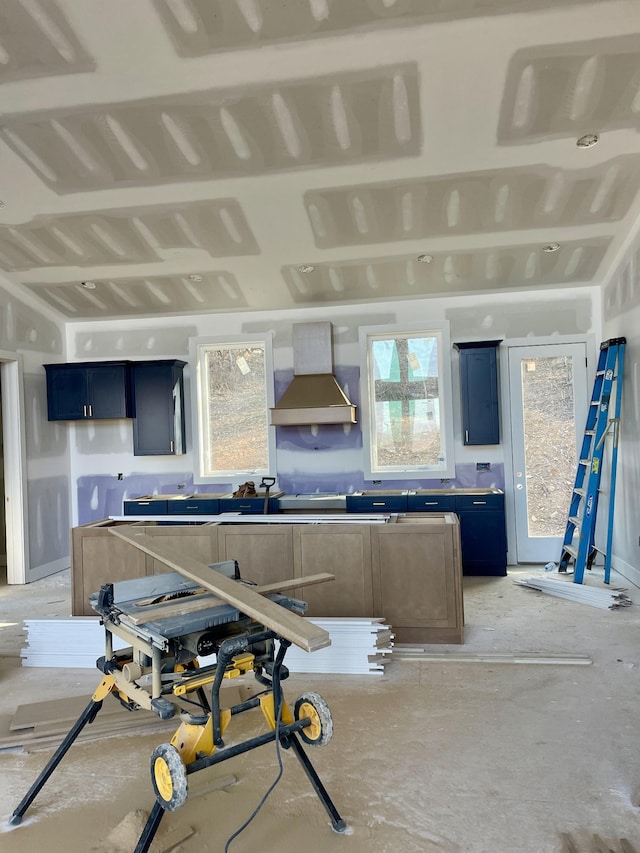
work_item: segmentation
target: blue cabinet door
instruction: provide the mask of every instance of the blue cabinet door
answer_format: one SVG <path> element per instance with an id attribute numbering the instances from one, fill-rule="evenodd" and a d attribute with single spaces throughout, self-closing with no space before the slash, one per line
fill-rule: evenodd
<path id="1" fill-rule="evenodd" d="M 48 420 L 82 420 L 124 418 L 131 417 L 131 400 L 128 369 L 128 362 L 100 362 L 88 363 L 80 363 L 43 365 L 46 371 Z"/>
<path id="2" fill-rule="evenodd" d="M 382 493 L 379 495 L 373 495 L 369 494 L 365 495 L 349 494 L 346 495 L 346 511 L 349 513 L 373 513 L 377 512 L 388 513 L 407 512 L 407 495 L 390 495 Z"/>
<path id="3" fill-rule="evenodd" d="M 504 495 L 500 493 L 483 495 L 456 495 L 456 511 L 460 520 L 463 575 L 503 576 L 507 574 L 507 547 L 504 502 Z"/>
<path id="4" fill-rule="evenodd" d="M 497 369 L 497 347 L 500 341 L 489 341 L 470 344 L 462 343 L 454 344 L 460 353 L 461 410 L 462 414 L 462 436 L 464 445 L 491 445 L 500 443 L 498 384 Z"/>
<path id="5" fill-rule="evenodd" d="M 184 406 L 183 371 L 186 362 L 175 360 L 131 362 L 131 376 L 134 413 L 133 430 L 134 455 L 182 455 L 185 451 L 185 429 Z"/>

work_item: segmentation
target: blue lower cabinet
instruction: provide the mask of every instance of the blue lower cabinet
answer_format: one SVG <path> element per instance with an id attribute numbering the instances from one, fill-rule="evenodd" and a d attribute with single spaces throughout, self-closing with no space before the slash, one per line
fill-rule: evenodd
<path id="1" fill-rule="evenodd" d="M 481 576 L 505 576 L 507 572 L 507 546 L 504 501 L 504 493 L 480 495 L 455 495 L 455 510 L 460 520 L 463 574 Z"/>
<path id="2" fill-rule="evenodd" d="M 252 497 L 250 498 L 221 498 L 219 501 L 219 513 L 234 512 L 244 514 L 263 514 L 265 507 L 265 497 Z M 268 513 L 278 513 L 279 509 L 278 498 L 270 497 L 268 500 Z"/>
<path id="3" fill-rule="evenodd" d="M 390 513 L 407 512 L 407 494 L 395 495 L 390 495 L 382 493 L 380 495 L 362 494 L 346 494 L 346 511 L 349 513 L 373 513 L 377 512 Z"/>
<path id="4" fill-rule="evenodd" d="M 167 504 L 167 511 L 169 515 L 198 515 L 217 515 L 219 512 L 219 498 L 193 497 L 191 498 L 168 499 Z"/>
<path id="5" fill-rule="evenodd" d="M 435 512 L 455 511 L 455 496 L 450 494 L 444 495 L 409 494 L 407 497 L 407 507 L 409 512 L 424 512 L 437 511 Z"/>
<path id="6" fill-rule="evenodd" d="M 167 506 L 168 502 L 166 498 L 155 498 L 151 496 L 135 499 L 128 499 L 123 502 L 124 510 L 124 515 L 162 515 L 167 514 Z"/>

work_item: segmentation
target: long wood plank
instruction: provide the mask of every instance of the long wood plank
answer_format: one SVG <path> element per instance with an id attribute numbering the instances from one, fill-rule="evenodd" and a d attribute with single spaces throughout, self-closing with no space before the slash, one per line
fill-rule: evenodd
<path id="1" fill-rule="evenodd" d="M 109 516 L 109 522 L 125 522 L 129 523 L 142 522 L 149 524 L 155 522 L 164 522 L 181 523 L 185 525 L 197 523 L 202 525 L 214 523 L 219 524 L 326 524 L 386 524 L 392 516 L 390 514 L 378 513 L 369 514 L 343 513 L 330 514 L 326 513 L 314 514 L 310 513 L 260 514 L 223 513 L 216 515 L 177 515 L 173 514 L 157 515 L 120 515 Z"/>
<path id="2" fill-rule="evenodd" d="M 135 625 L 143 624 L 163 618 L 186 615 L 221 604 L 222 602 L 216 601 L 208 590 L 204 590 L 192 596 L 173 603 L 148 604 L 142 611 L 127 614 L 127 619 Z M 319 573 L 294 579 L 289 579 L 269 584 L 249 587 L 252 591 L 262 595 L 273 592 L 280 592 L 305 586 L 313 585 L 335 579 L 335 575 L 328 573 Z M 139 607 L 145 602 L 135 602 Z"/>
<path id="3" fill-rule="evenodd" d="M 157 538 L 146 537 L 144 530 L 120 527 L 108 528 L 111 534 L 127 542 L 167 566 L 210 590 L 213 594 L 236 607 L 243 613 L 259 622 L 304 650 L 311 652 L 330 645 L 331 641 L 328 632 L 306 621 L 294 613 L 276 604 L 254 590 L 211 570 L 207 564 L 202 563 L 159 542 Z"/>

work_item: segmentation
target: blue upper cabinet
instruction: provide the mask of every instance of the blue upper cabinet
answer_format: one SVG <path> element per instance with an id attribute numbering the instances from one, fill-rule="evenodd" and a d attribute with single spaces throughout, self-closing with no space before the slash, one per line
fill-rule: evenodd
<path id="1" fill-rule="evenodd" d="M 500 443 L 499 402 L 497 363 L 497 348 L 501 340 L 486 341 L 454 344 L 460 355 L 461 406 L 462 420 L 462 439 L 464 445 L 491 445 Z"/>
<path id="2" fill-rule="evenodd" d="M 157 360 L 130 363 L 134 412 L 133 431 L 134 455 L 180 455 L 186 452 L 183 377 L 183 370 L 186 362 L 177 360 Z"/>
<path id="3" fill-rule="evenodd" d="M 85 420 L 127 418 L 132 416 L 131 398 L 128 365 L 126 361 L 99 362 L 43 365 L 46 371 L 48 420 L 52 421 L 65 420 Z"/>

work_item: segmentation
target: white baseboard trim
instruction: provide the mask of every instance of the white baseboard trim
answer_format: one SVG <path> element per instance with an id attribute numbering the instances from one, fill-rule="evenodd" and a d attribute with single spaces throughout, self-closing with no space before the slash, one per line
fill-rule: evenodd
<path id="1" fill-rule="evenodd" d="M 68 556 L 30 569 L 28 573 L 28 583 L 39 580 L 45 577 L 52 575 L 56 573 L 70 568 L 70 559 Z"/>
<path id="2" fill-rule="evenodd" d="M 640 588 L 640 570 L 636 567 L 632 566 L 622 559 L 612 555 L 611 564 L 616 571 L 636 586 Z"/>

